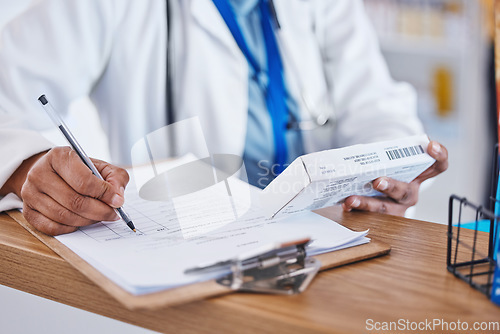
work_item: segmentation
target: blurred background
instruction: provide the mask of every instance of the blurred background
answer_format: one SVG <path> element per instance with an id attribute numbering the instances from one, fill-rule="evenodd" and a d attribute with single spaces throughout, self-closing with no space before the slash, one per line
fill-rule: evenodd
<path id="1" fill-rule="evenodd" d="M 492 35 L 493 21 L 492 0 L 364 0 L 366 10 L 378 35 L 381 50 L 395 79 L 408 82 L 414 86 L 418 93 L 418 111 L 430 138 L 439 141 L 449 149 L 450 169 L 422 189 L 418 205 L 410 214 L 412 218 L 440 223 L 447 223 L 447 205 L 450 194 L 465 196 L 474 202 L 486 204 L 491 183 L 490 172 L 496 135 L 494 80 L 493 72 Z M 4 287 L 0 287 L 0 320 L 4 333 L 31 333 L 43 328 L 43 332 L 102 333 L 144 333 L 148 331 L 86 312 L 52 302 Z M 106 139 L 100 129 L 99 120 L 90 102 L 84 98 L 73 104 L 67 122 L 90 155 L 103 159 L 110 158 L 106 148 Z M 0 0 L 0 27 L 24 9 L 32 0 Z M 79 134 L 81 128 L 92 128 L 95 135 L 90 138 Z M 27 323 L 22 317 L 27 313 L 37 318 Z M 55 138 L 59 135 L 55 131 L 50 135 Z"/>
<path id="2" fill-rule="evenodd" d="M 495 135 L 494 78 L 492 42 L 493 20 L 492 1 L 470 0 L 365 0 L 365 7 L 379 38 L 381 49 L 386 59 L 392 75 L 395 79 L 409 82 L 416 88 L 418 95 L 418 112 L 428 135 L 446 146 L 449 152 L 450 167 L 448 171 L 435 179 L 432 184 L 423 187 L 416 210 L 411 213 L 413 218 L 446 224 L 448 198 L 451 193 L 466 197 L 477 203 L 486 203 L 490 184 L 490 173 Z"/>

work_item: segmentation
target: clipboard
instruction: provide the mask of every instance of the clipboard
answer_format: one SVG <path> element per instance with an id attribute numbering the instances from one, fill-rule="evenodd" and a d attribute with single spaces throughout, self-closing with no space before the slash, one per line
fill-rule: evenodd
<path id="1" fill-rule="evenodd" d="M 20 211 L 14 210 L 6 212 L 8 215 L 66 261 L 128 309 L 133 310 L 153 310 L 161 308 L 184 304 L 195 301 L 239 291 L 276 292 L 276 290 L 266 291 L 269 286 L 269 280 L 276 282 L 271 276 L 267 276 L 262 279 L 255 278 L 257 287 L 242 286 L 243 280 L 239 286 L 234 284 L 234 278 L 241 277 L 241 273 L 232 271 L 231 277 L 227 277 L 217 280 L 213 280 L 142 295 L 134 295 L 121 288 L 55 238 L 38 231 L 27 222 Z M 316 272 L 388 254 L 392 248 L 387 244 L 373 239 L 368 243 L 331 252 L 301 259 L 309 266 L 304 277 L 306 281 L 291 287 L 285 286 L 282 292 L 288 294 L 302 292 L 312 280 Z M 308 240 L 303 240 L 281 247 L 296 247 L 298 257 Z M 287 267 L 284 261 L 276 265 L 285 265 L 285 269 L 296 270 L 293 265 Z M 256 273 L 263 273 L 258 269 Z"/>

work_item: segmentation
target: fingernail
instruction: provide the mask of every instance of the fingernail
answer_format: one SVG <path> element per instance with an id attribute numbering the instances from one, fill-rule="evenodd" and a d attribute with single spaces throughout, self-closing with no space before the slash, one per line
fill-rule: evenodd
<path id="1" fill-rule="evenodd" d="M 111 202 L 111 206 L 118 208 L 122 206 L 123 204 L 123 197 L 117 194 L 116 194 L 112 197 Z"/>
<path id="2" fill-rule="evenodd" d="M 383 191 L 387 189 L 389 185 L 387 180 L 383 179 L 378 183 L 377 188 L 378 190 Z"/>
<path id="3" fill-rule="evenodd" d="M 441 147 L 438 143 L 434 142 L 431 145 L 431 150 L 432 150 L 434 154 L 440 154 L 441 152 Z"/>
<path id="4" fill-rule="evenodd" d="M 113 221 L 117 221 L 121 219 L 120 215 L 119 217 L 118 214 L 115 213 L 115 218 L 114 216 Z"/>
<path id="5" fill-rule="evenodd" d="M 360 200 L 356 198 L 357 199 L 354 199 L 350 206 L 354 208 L 360 207 L 358 206 L 361 204 Z"/>

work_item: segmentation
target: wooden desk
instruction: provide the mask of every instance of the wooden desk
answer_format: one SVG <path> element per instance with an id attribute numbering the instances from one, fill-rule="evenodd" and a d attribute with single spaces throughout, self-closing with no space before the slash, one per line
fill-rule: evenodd
<path id="1" fill-rule="evenodd" d="M 487 298 L 446 271 L 446 226 L 384 215 L 364 213 L 341 213 L 339 209 L 327 208 L 320 212 L 354 230 L 370 229 L 371 236 L 392 245 L 392 253 L 383 257 L 350 265 L 320 273 L 305 293 L 297 296 L 275 296 L 237 293 L 225 296 L 156 311 L 132 312 L 124 308 L 7 216 L 0 213 L 0 284 L 136 325 L 162 332 L 177 333 L 218 333 L 222 332 L 255 333 L 350 333 L 369 332 L 366 328 L 367 318 L 377 322 L 403 320 L 416 321 L 442 319 L 449 322 L 469 322 L 471 327 L 475 321 L 500 322 L 500 308 L 491 303 Z"/>

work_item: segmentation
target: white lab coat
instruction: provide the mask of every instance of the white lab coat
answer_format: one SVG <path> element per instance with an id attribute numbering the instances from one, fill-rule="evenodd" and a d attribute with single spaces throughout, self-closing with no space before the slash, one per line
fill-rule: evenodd
<path id="1" fill-rule="evenodd" d="M 73 99 L 88 95 L 97 106 L 105 132 L 108 134 L 113 163 L 129 163 L 131 146 L 145 135 L 165 125 L 166 11 L 165 0 L 37 0 L 28 10 L 4 28 L 0 41 L 0 184 L 4 183 L 23 160 L 53 146 L 38 133 L 52 125 L 38 105 L 37 97 L 46 93 L 57 110 L 65 112 Z M 274 0 L 281 26 L 280 44 L 289 50 L 284 55 L 286 78 L 292 96 L 300 103 L 306 98 L 312 106 L 328 96 L 331 103 L 329 110 L 337 118 L 337 125 L 333 128 L 303 133 L 307 152 L 421 133 L 422 127 L 416 116 L 415 93 L 409 85 L 392 81 L 381 55 L 374 32 L 365 14 L 361 0 Z M 248 98 L 248 65 L 224 22 L 211 0 L 173 0 L 173 77 L 176 119 L 180 120 L 195 116 L 199 117 L 210 152 L 242 155 L 245 141 Z M 14 195 L 0 199 L 0 211 L 21 205 Z M 189 143 L 190 133 L 184 133 L 180 139 Z M 302 107 L 304 120 L 311 115 Z"/>

